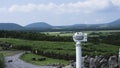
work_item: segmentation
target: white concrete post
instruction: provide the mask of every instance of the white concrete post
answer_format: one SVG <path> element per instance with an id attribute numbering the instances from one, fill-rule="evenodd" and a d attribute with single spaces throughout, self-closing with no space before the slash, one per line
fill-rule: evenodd
<path id="1" fill-rule="evenodd" d="M 81 42 L 77 42 L 76 45 L 76 68 L 82 68 L 82 64 L 81 66 L 82 62 L 82 55 L 81 46 Z"/>
<path id="2" fill-rule="evenodd" d="M 87 34 L 86 33 L 84 34 L 81 32 L 77 32 L 73 35 L 73 39 L 75 43 L 76 41 L 76 68 L 82 68 L 82 54 L 81 43 L 82 41 L 86 42 L 87 40 Z"/>

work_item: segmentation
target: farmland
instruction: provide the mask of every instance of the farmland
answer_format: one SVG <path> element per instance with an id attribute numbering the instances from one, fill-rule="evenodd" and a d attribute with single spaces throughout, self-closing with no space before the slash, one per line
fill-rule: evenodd
<path id="1" fill-rule="evenodd" d="M 43 56 L 31 53 L 27 53 L 29 54 L 25 54 L 20 58 L 23 60 L 32 64 L 37 65 L 43 66 L 57 64 L 61 64 L 65 65 L 69 64 L 69 61 L 59 59 L 55 59 Z M 45 59 L 47 60 L 41 61 L 37 60 L 41 57 L 47 58 Z M 36 60 L 32 60 L 33 57 L 37 59 Z"/>
<path id="2" fill-rule="evenodd" d="M 3 51 L 0 51 L 1 54 L 2 52 L 4 57 L 9 56 L 11 56 L 22 52 L 23 51 L 15 50 L 7 50 Z"/>
<path id="3" fill-rule="evenodd" d="M 66 31 L 62 32 L 42 32 L 40 33 L 44 33 L 48 35 L 55 36 L 55 35 L 58 36 L 56 35 L 63 36 L 74 36 L 72 35 L 76 32 L 70 31 Z M 104 33 L 116 32 L 120 32 L 120 30 L 99 30 L 95 31 L 82 31 L 80 32 L 88 33 L 89 34 L 94 32 L 99 33 L 99 32 Z"/>
<path id="4" fill-rule="evenodd" d="M 6 42 L 11 43 L 13 44 L 13 48 L 15 49 L 22 50 L 31 50 L 34 54 L 36 49 L 37 51 L 38 49 L 38 55 L 42 55 L 48 57 L 56 59 L 63 59 L 68 61 L 69 60 L 75 60 L 75 47 L 73 42 L 57 42 L 41 41 L 37 41 L 23 40 L 19 39 L 7 38 L 0 38 L 0 41 L 3 42 L 3 41 Z M 116 46 L 108 44 L 101 43 L 101 44 L 96 45 L 96 48 L 93 43 L 86 43 L 88 44 L 83 44 L 82 48 L 83 52 L 83 56 L 85 55 L 89 55 L 93 56 L 98 55 L 103 55 L 108 56 L 112 54 L 117 54 L 118 52 L 118 50 L 120 46 Z M 97 52 L 98 53 L 95 53 L 95 49 Z M 26 61 L 28 61 L 27 59 Z"/>
<path id="5" fill-rule="evenodd" d="M 63 33 L 62 35 L 56 36 L 56 33 L 58 34 L 62 34 L 59 32 L 47 33 L 43 34 L 39 33 L 21 32 L 17 32 L 16 33 L 14 36 L 11 34 L 15 33 L 15 32 L 5 32 L 4 30 L 1 34 L 0 42 L 4 42 L 4 43 L 12 45 L 12 49 L 18 50 L 31 51 L 31 53 L 29 54 L 24 54 L 21 59 L 26 61 L 27 62 L 33 63 L 33 62 L 37 65 L 46 65 L 50 62 L 57 63 L 55 62 L 61 63 L 62 61 L 64 65 L 68 64 L 70 60 L 75 60 L 75 44 L 72 39 L 72 37 L 73 33 Z M 94 57 L 96 55 L 102 55 L 107 57 L 114 54 L 118 54 L 118 51 L 120 47 L 119 42 L 119 31 L 111 32 L 104 31 L 98 32 L 99 31 L 95 32 L 87 32 L 88 34 L 88 42 L 86 43 L 82 43 L 82 54 L 83 56 L 88 55 Z M 32 61 L 31 58 L 32 58 L 31 55 L 35 56 L 37 58 L 41 56 L 42 57 L 46 57 L 48 60 L 42 63 L 38 61 Z M 0 50 L 2 49 L 1 47 L 8 46 L 6 45 L 2 45 L 2 43 L 0 49 Z M 3 35 L 7 33 L 9 33 L 9 35 Z M 17 36 L 18 34 L 19 36 L 19 37 Z M 37 54 L 36 52 L 37 50 Z"/>

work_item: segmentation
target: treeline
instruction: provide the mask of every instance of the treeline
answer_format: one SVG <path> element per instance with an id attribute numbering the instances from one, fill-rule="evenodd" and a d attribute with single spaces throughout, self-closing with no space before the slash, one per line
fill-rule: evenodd
<path id="1" fill-rule="evenodd" d="M 116 45 L 120 46 L 120 32 L 112 32 L 104 33 L 100 32 L 98 33 L 93 33 L 89 34 L 94 36 L 92 37 L 91 38 L 90 36 L 89 41 L 96 44 L 102 43 L 106 43 L 109 44 Z"/>
<path id="2" fill-rule="evenodd" d="M 104 36 L 100 36 L 101 39 L 103 39 L 102 43 L 103 42 L 104 43 L 116 45 L 120 46 L 120 32 L 116 32 L 116 33 L 111 32 L 110 35 Z"/>
<path id="3" fill-rule="evenodd" d="M 58 41 L 63 42 L 73 42 L 73 40 L 71 36 L 62 36 L 58 35 L 52 36 L 51 35 L 38 32 L 31 32 L 17 31 L 0 31 L 0 38 L 15 38 L 29 40 L 45 41 L 56 41 L 60 42 Z M 105 43 L 109 44 L 118 45 L 120 44 L 120 32 L 109 32 L 103 33 L 105 32 L 101 32 L 95 33 L 97 32 L 93 32 L 89 34 L 88 37 L 88 42 L 91 42 L 96 44 L 101 43 Z"/>
<path id="4" fill-rule="evenodd" d="M 0 38 L 16 38 L 20 39 L 33 40 L 46 41 L 65 41 L 63 42 L 73 41 L 72 38 L 73 37 L 65 36 L 63 37 L 58 35 L 56 36 L 51 36 L 43 33 L 35 32 L 30 32 L 16 31 L 0 31 Z"/>
<path id="5" fill-rule="evenodd" d="M 0 68 L 5 68 L 4 59 L 3 53 L 2 55 L 0 52 Z"/>

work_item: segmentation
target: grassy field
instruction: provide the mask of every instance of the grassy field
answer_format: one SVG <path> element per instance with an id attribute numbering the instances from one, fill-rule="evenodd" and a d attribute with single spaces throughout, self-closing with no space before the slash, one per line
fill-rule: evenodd
<path id="1" fill-rule="evenodd" d="M 55 64 L 58 63 L 56 64 L 60 63 L 58 64 L 64 64 L 65 65 L 69 64 L 69 61 L 62 60 L 49 58 L 44 56 L 36 55 L 38 54 L 28 53 L 30 54 L 25 54 L 20 58 L 23 60 L 27 62 L 31 63 L 35 65 L 39 65 L 42 66 Z M 34 58 L 38 59 L 43 57 L 47 59 L 45 61 L 33 60 L 31 59 Z"/>
<path id="2" fill-rule="evenodd" d="M 60 36 L 74 36 L 72 35 L 76 32 L 41 32 L 49 35 L 55 36 L 59 35 Z M 120 32 L 120 30 L 100 30 L 96 31 L 80 31 L 82 32 L 90 34 L 90 33 L 95 32 L 97 32 L 107 33 L 112 32 Z"/>
<path id="3" fill-rule="evenodd" d="M 0 41 L 5 41 L 13 44 L 13 48 L 15 46 L 19 47 L 23 46 L 21 47 L 29 47 L 27 48 L 31 47 L 33 49 L 43 50 L 45 52 L 51 52 L 63 54 L 68 54 L 75 55 L 75 46 L 74 42 L 56 42 L 42 41 L 37 41 L 23 40 L 19 39 L 5 38 L 0 38 Z M 113 53 L 117 54 L 118 52 L 118 48 L 119 50 L 120 46 L 118 46 L 107 44 L 101 43 L 96 45 L 96 47 L 95 47 L 93 43 L 88 43 L 84 45 L 82 45 L 83 53 L 84 55 L 89 54 L 94 54 L 95 48 L 96 48 L 96 52 L 97 50 L 98 54 L 104 54 L 104 55 L 109 53 Z M 58 48 L 63 49 L 61 50 L 57 50 Z"/>
<path id="4" fill-rule="evenodd" d="M 1 53 L 5 56 L 11 56 L 19 53 L 23 51 L 0 51 L 0 53 Z"/>
<path id="5" fill-rule="evenodd" d="M 74 43 L 75 42 L 58 42 L 44 41 L 38 41 L 24 40 L 20 39 L 6 38 L 0 38 L 0 42 L 8 42 L 13 44 L 13 46 L 22 46 L 20 45 L 29 46 L 33 46 L 35 48 L 42 48 L 40 49 L 44 48 L 43 49 L 47 48 L 52 49 L 58 48 L 62 48 L 66 50 L 69 49 L 75 49 L 74 46 L 75 48 Z"/>
<path id="6" fill-rule="evenodd" d="M 2 51 L 2 47 L 0 47 L 0 51 Z"/>
<path id="7" fill-rule="evenodd" d="M 45 32 L 43 33 L 48 34 L 54 36 L 58 36 L 56 35 L 63 36 L 71 36 L 75 33 L 68 33 L 56 32 Z"/>
<path id="8" fill-rule="evenodd" d="M 7 38 L 0 38 L 0 42 L 4 42 L 11 43 L 13 46 L 13 50 L 16 49 L 19 51 L 2 51 L 2 49 L 0 46 L 0 53 L 3 53 L 5 57 L 6 56 L 10 56 L 16 54 L 20 52 L 19 50 L 29 50 L 33 53 L 28 54 L 24 54 L 21 58 L 23 60 L 30 63 L 37 65 L 44 65 L 42 66 L 46 65 L 58 63 L 65 64 L 65 65 L 69 63 L 69 60 L 75 60 L 75 43 L 73 42 L 65 42 L 55 41 L 57 42 L 53 41 L 41 41 L 25 40 L 21 39 Z M 82 54 L 83 56 L 87 55 L 91 56 L 100 55 L 109 56 L 114 54 L 118 54 L 120 46 L 119 44 L 113 45 L 109 44 L 111 43 L 105 44 L 105 41 L 104 43 L 100 43 L 94 44 L 96 43 L 87 42 L 89 43 L 82 43 Z M 69 33 L 64 32 L 60 33 L 62 32 L 50 32 L 48 33 L 44 32 L 48 35 L 59 36 L 57 35 L 62 36 L 71 36 L 71 39 L 73 34 L 71 31 L 71 33 L 67 32 Z M 83 32 L 90 34 L 87 36 L 92 36 L 92 32 L 102 32 L 103 33 L 98 33 L 101 34 L 102 36 L 110 34 L 112 34 L 108 32 L 119 32 L 119 30 L 117 31 L 116 29 L 115 31 L 111 30 L 109 31 L 85 31 Z M 43 62 L 37 60 L 35 61 L 32 60 L 33 57 L 37 58 L 37 59 L 41 57 L 45 57 L 48 58 L 44 61 L 41 61 Z M 37 50 L 39 55 L 33 54 Z M 93 34 L 93 36 L 99 35 L 98 34 L 94 35 L 94 33 Z M 115 36 L 110 36 L 113 37 Z M 105 38 L 104 36 L 103 38 Z M 118 35 L 117 36 L 118 38 Z M 63 60 L 60 60 L 61 59 Z"/>
<path id="9" fill-rule="evenodd" d="M 60 63 L 65 64 L 65 65 L 69 63 L 68 61 L 56 59 L 55 58 L 60 55 L 64 57 L 64 58 L 68 57 L 69 59 L 69 56 L 74 56 L 74 60 L 75 58 L 75 46 L 74 42 L 58 42 L 42 41 L 38 41 L 24 40 L 20 39 L 6 38 L 0 38 L 0 42 L 5 42 L 12 43 L 13 47 L 13 48 L 18 49 L 24 49 L 28 48 L 29 50 L 29 48 L 33 50 L 41 50 L 45 53 L 47 54 L 51 53 L 55 55 L 55 54 L 58 56 L 50 57 L 52 58 L 47 57 L 46 56 L 47 60 L 42 62 L 38 61 L 32 61 L 31 58 L 36 57 L 36 58 L 43 57 L 45 56 L 43 56 L 32 54 L 27 54 L 23 55 L 21 59 L 22 59 L 27 62 L 29 62 L 36 65 L 45 65 L 55 63 Z M 88 43 L 86 44 L 82 44 L 82 53 L 83 51 L 82 55 L 84 56 L 85 55 L 95 56 L 96 55 L 103 55 L 108 56 L 114 54 L 118 54 L 118 49 L 119 51 L 120 46 L 118 46 L 107 44 L 101 43 L 96 45 L 96 46 L 92 43 Z M 16 50 L 15 52 L 9 51 L 0 51 L 6 56 L 17 54 L 19 51 L 17 52 Z M 96 54 L 95 52 L 96 49 Z M 62 50 L 59 50 L 60 49 Z"/>

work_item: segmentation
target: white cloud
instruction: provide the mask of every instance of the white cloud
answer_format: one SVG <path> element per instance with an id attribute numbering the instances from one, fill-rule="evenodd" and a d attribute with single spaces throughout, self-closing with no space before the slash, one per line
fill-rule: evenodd
<path id="1" fill-rule="evenodd" d="M 48 5 L 42 4 L 38 5 L 36 8 L 41 11 L 46 11 L 53 10 L 57 9 L 58 6 L 57 5 L 53 3 L 49 3 Z"/>
<path id="2" fill-rule="evenodd" d="M 0 8 L 0 12 L 4 12 L 8 9 L 5 8 Z"/>
<path id="3" fill-rule="evenodd" d="M 34 10 L 36 10 L 37 5 L 33 4 L 29 4 L 25 5 L 13 5 L 7 10 L 11 12 L 17 12 L 15 11 L 22 12 L 30 12 Z"/>
<path id="4" fill-rule="evenodd" d="M 60 13 L 90 13 L 98 11 L 106 10 L 110 8 L 111 6 L 111 2 L 113 7 L 115 5 L 116 6 L 120 6 L 120 0 L 86 0 L 82 2 L 79 1 L 75 3 L 64 3 L 66 4 L 62 3 L 64 4 L 59 4 L 59 5 L 54 3 L 44 4 L 33 4 L 19 5 L 11 5 L 8 9 L 7 7 L 9 13 L 10 12 L 28 12 L 37 11 L 42 12 L 40 11 L 45 12 L 43 11 L 47 12 Z M 0 10 L 1 12 L 1 8 Z"/>
<path id="5" fill-rule="evenodd" d="M 120 0 L 111 0 L 114 5 L 118 7 L 120 7 Z"/>

